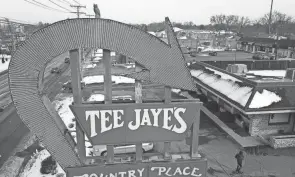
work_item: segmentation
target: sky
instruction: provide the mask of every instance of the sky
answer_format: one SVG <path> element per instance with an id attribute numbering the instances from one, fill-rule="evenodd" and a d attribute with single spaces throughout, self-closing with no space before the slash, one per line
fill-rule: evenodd
<path id="1" fill-rule="evenodd" d="M 180 22 L 191 21 L 197 25 L 210 23 L 210 16 L 221 13 L 229 15 L 231 14 L 236 15 L 247 16 L 251 19 L 256 19 L 266 13 L 269 13 L 271 0 L 5 0 L 1 0 L 0 11 L 0 17 L 8 17 L 8 18 L 31 23 L 36 23 L 40 21 L 50 23 L 69 18 L 76 18 L 76 15 L 72 13 L 63 13 L 52 10 L 48 10 L 32 4 L 26 1 L 34 2 L 33 3 L 39 2 L 56 9 L 65 10 L 52 3 L 52 1 L 66 8 L 71 11 L 75 11 L 75 8 L 70 7 L 69 3 L 75 5 L 77 1 L 82 5 L 86 5 L 86 8 L 82 8 L 81 11 L 93 15 L 93 3 L 98 4 L 102 18 L 110 19 L 126 23 L 147 23 L 164 21 L 164 17 L 169 17 L 170 21 L 175 22 Z M 274 0 L 274 9 L 295 17 L 295 0 Z M 81 17 L 85 17 L 83 14 Z"/>

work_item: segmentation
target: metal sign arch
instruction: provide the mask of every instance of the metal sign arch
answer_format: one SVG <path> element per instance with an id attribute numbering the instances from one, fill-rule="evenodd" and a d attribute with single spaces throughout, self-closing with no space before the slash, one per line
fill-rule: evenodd
<path id="1" fill-rule="evenodd" d="M 149 69 L 149 79 L 153 82 L 160 83 L 169 86 L 189 90 L 194 90 L 195 86 L 185 62 L 178 43 L 174 35 L 170 20 L 166 18 L 168 36 L 171 46 L 170 46 L 159 39 L 133 26 L 111 20 L 103 19 L 72 19 L 57 22 L 36 32 L 26 41 L 18 49 L 13 56 L 9 66 L 9 84 L 11 95 L 19 116 L 32 132 L 34 132 L 43 143 L 46 148 L 54 157 L 63 168 L 71 166 L 78 166 L 83 164 L 77 155 L 74 149 L 66 139 L 56 123 L 51 116 L 53 116 L 43 103 L 46 102 L 46 96 L 42 95 L 42 88 L 40 88 L 40 81 L 43 77 L 45 67 L 48 62 L 52 60 L 53 56 L 57 56 L 67 51 L 79 48 L 99 48 L 111 50 L 133 58 L 138 62 Z M 133 75 L 138 79 L 146 79 L 145 74 Z"/>

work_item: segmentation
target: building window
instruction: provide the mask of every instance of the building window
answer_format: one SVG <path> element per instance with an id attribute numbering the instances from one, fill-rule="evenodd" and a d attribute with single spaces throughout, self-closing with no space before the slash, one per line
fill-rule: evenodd
<path id="1" fill-rule="evenodd" d="M 272 125 L 281 125 L 290 124 L 291 116 L 291 114 L 283 113 L 285 114 L 270 114 L 269 117 L 269 123 L 267 124 Z"/>

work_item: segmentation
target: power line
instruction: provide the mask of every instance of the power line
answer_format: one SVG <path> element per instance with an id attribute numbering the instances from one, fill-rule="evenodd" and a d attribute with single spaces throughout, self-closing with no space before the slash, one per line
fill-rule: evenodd
<path id="1" fill-rule="evenodd" d="M 50 2 L 58 6 L 59 7 L 68 11 L 70 12 L 72 11 L 68 9 L 64 7 L 63 7 L 56 3 L 51 0 L 49 0 Z"/>
<path id="2" fill-rule="evenodd" d="M 70 6 L 76 8 L 77 11 L 75 12 L 70 12 L 73 13 L 77 14 L 77 18 L 80 18 L 80 14 L 87 14 L 84 12 L 80 12 L 80 8 L 86 8 L 86 6 L 76 5 L 72 5 Z"/>
<path id="3" fill-rule="evenodd" d="M 35 2 L 31 2 L 27 0 L 24 0 L 27 2 L 42 8 L 49 10 L 53 10 L 58 12 L 67 13 L 69 12 L 62 11 L 48 6 L 34 0 L 33 1 Z M 38 3 L 33 3 L 36 2 Z"/>
<path id="4" fill-rule="evenodd" d="M 80 3 L 75 0 L 72 0 L 79 5 L 82 5 Z"/>
<path id="5" fill-rule="evenodd" d="M 58 1 L 68 5 L 72 5 L 71 4 L 69 1 L 64 0 L 58 0 Z"/>
<path id="6" fill-rule="evenodd" d="M 23 21 L 19 20 L 6 17 L 4 17 L 0 16 L 0 18 L 7 19 L 11 20 L 9 21 L 13 20 L 15 22 L 19 23 L 30 24 L 30 22 Z"/>

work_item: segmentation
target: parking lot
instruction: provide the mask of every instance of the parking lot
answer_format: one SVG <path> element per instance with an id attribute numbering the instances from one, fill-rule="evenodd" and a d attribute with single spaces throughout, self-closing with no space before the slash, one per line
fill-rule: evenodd
<path id="1" fill-rule="evenodd" d="M 192 57 L 187 54 L 184 55 L 186 60 L 189 61 L 199 61 L 214 60 L 231 61 L 236 59 L 237 60 L 252 60 L 253 53 L 248 53 L 240 51 L 235 52 L 233 51 L 225 51 L 223 52 L 217 52 L 217 56 L 211 56 L 205 53 L 203 54 L 201 53 L 196 56 L 197 57 Z"/>

